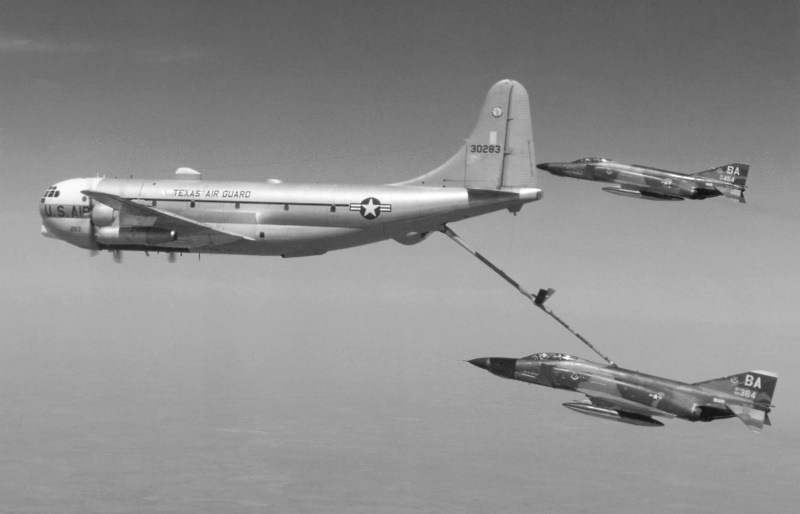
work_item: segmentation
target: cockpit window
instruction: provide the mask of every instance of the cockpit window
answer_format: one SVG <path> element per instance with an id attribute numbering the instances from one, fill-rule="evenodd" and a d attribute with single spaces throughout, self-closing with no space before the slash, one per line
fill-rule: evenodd
<path id="1" fill-rule="evenodd" d="M 540 353 L 536 354 L 533 354 L 525 358 L 532 360 L 537 361 L 572 361 L 579 360 L 575 357 L 567 354 L 557 353 Z"/>
<path id="2" fill-rule="evenodd" d="M 58 197 L 60 195 L 60 191 L 58 191 L 57 186 L 51 186 L 44 193 L 42 198 L 54 197 Z"/>
<path id="3" fill-rule="evenodd" d="M 591 158 L 582 158 L 572 162 L 576 163 L 585 164 L 600 163 L 611 162 L 610 159 L 593 157 L 589 157 Z"/>

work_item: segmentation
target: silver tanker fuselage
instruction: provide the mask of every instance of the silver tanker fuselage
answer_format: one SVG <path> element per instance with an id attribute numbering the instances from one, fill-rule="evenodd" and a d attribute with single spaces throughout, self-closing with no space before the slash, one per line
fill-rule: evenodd
<path id="1" fill-rule="evenodd" d="M 66 180 L 48 188 L 39 202 L 43 234 L 86 249 L 219 253 L 258 255 L 305 256 L 392 239 L 408 245 L 420 242 L 432 232 L 443 229 L 445 224 L 500 210 L 518 211 L 523 205 L 541 198 L 541 191 L 537 188 L 529 98 L 524 86 L 512 80 L 502 80 L 490 87 L 472 134 L 444 164 L 423 175 L 398 183 L 385 185 L 291 184 L 273 180 L 261 182 L 207 181 L 196 171 L 181 167 L 173 180 L 91 178 Z"/>
<path id="2" fill-rule="evenodd" d="M 44 230 L 50 235 L 87 249 L 150 250 L 278 256 L 316 255 L 330 251 L 391 239 L 407 244 L 419 242 L 431 232 L 440 229 L 444 224 L 503 209 L 517 212 L 524 204 L 542 198 L 539 189 L 521 189 L 494 194 L 455 188 L 390 185 L 332 185 L 186 180 L 72 179 L 56 185 L 60 193 L 58 197 L 43 198 L 40 207 Z M 129 244 L 96 238 L 97 231 L 116 222 L 109 208 L 88 198 L 82 191 L 88 189 L 121 197 L 248 238 L 224 244 L 197 247 L 186 246 L 178 236 L 175 241 L 150 244 L 145 241 Z"/>

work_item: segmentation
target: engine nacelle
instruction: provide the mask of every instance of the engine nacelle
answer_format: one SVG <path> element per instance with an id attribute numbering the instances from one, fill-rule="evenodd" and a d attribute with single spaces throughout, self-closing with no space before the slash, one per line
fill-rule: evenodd
<path id="1" fill-rule="evenodd" d="M 97 242 L 103 245 L 138 245 L 151 246 L 171 242 L 177 240 L 177 233 L 173 230 L 167 230 L 149 227 L 138 227 L 134 228 L 130 227 L 102 227 L 96 230 L 95 238 Z"/>
<path id="2" fill-rule="evenodd" d="M 98 202 L 93 202 L 91 218 L 95 226 L 100 227 L 106 227 L 112 225 L 118 214 L 116 210 L 109 206 Z"/>

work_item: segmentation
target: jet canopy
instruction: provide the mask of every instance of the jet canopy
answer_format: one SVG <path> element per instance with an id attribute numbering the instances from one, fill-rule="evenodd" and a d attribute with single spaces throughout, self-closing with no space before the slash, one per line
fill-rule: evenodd
<path id="1" fill-rule="evenodd" d="M 524 358 L 526 359 L 536 361 L 575 361 L 579 360 L 578 358 L 567 354 L 557 353 L 536 353 Z"/>
<path id="2" fill-rule="evenodd" d="M 613 162 L 609 159 L 596 157 L 590 157 L 586 158 L 582 158 L 572 162 L 574 163 L 583 164 L 591 164 L 602 163 Z"/>

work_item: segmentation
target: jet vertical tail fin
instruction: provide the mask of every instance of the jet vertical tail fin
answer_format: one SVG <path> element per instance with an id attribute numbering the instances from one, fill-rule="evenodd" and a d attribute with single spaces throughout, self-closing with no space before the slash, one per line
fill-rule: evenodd
<path id="1" fill-rule="evenodd" d="M 510 80 L 502 80 L 494 85 L 488 93 L 475 128 L 460 150 L 440 167 L 424 175 L 395 185 L 427 186 L 432 187 L 454 187 L 487 190 L 494 190 L 510 188 L 535 188 L 537 183 L 529 101 L 527 91 L 520 83 Z"/>
<path id="2" fill-rule="evenodd" d="M 741 163 L 732 163 L 695 173 L 695 176 L 705 177 L 729 183 L 736 186 L 743 188 L 745 187 L 750 165 Z"/>
<path id="3" fill-rule="evenodd" d="M 706 177 L 731 183 L 731 184 L 744 187 L 745 185 L 749 170 L 749 165 L 740 163 L 732 163 L 695 173 L 694 176 L 699 176 Z"/>
<path id="4" fill-rule="evenodd" d="M 750 371 L 733 375 L 693 384 L 693 385 L 741 397 L 743 401 L 768 407 L 771 404 L 777 382 L 777 374 L 766 371 Z"/>
<path id="5" fill-rule="evenodd" d="M 739 402 L 725 400 L 725 405 L 729 410 L 746 424 L 753 431 L 760 432 L 764 424 L 771 425 L 767 414 L 770 410 L 777 382 L 777 374 L 766 371 L 750 371 L 734 375 L 697 383 L 693 385 L 736 396 Z"/>
<path id="6" fill-rule="evenodd" d="M 725 182 L 732 185 L 728 186 L 719 186 L 715 187 L 725 196 L 734 199 L 738 199 L 740 203 L 745 203 L 743 192 L 746 187 L 746 182 L 749 170 L 749 165 L 740 163 L 732 163 L 696 173 L 693 175 Z"/>

